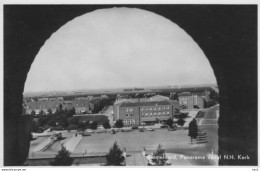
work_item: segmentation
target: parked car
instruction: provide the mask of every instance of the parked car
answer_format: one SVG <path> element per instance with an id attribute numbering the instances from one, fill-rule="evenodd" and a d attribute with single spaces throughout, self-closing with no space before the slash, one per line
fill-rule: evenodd
<path id="1" fill-rule="evenodd" d="M 165 125 L 161 125 L 160 128 L 167 128 L 169 126 Z"/>
<path id="2" fill-rule="evenodd" d="M 141 128 L 140 127 L 139 132 L 144 132 L 144 130 L 145 129 Z"/>
<path id="3" fill-rule="evenodd" d="M 59 132 L 54 134 L 51 136 L 51 139 L 57 141 L 57 140 L 61 140 L 62 138 L 62 134 L 63 133 Z"/>
<path id="4" fill-rule="evenodd" d="M 147 128 L 148 131 L 153 131 L 155 130 L 151 128 Z"/>
<path id="5" fill-rule="evenodd" d="M 176 131 L 177 129 L 178 128 L 174 128 L 168 127 L 168 131 Z"/>
<path id="6" fill-rule="evenodd" d="M 81 134 L 83 135 L 81 136 L 91 136 L 91 134 L 87 132 L 85 132 Z"/>
<path id="7" fill-rule="evenodd" d="M 131 127 L 133 128 L 131 129 L 139 129 L 137 125 L 135 125 Z"/>
<path id="8" fill-rule="evenodd" d="M 131 132 L 133 130 L 131 129 L 121 129 L 121 132 Z"/>
<path id="9" fill-rule="evenodd" d="M 112 134 L 116 134 L 116 132 L 113 128 L 110 133 Z"/>

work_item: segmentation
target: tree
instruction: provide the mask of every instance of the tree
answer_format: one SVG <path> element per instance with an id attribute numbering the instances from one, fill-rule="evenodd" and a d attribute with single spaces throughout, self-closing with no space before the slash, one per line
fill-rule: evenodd
<path id="1" fill-rule="evenodd" d="M 189 124 L 189 129 L 188 136 L 192 137 L 191 138 L 191 142 L 192 144 L 192 140 L 196 138 L 198 135 L 198 128 L 197 123 L 195 117 Z"/>
<path id="2" fill-rule="evenodd" d="M 90 129 L 96 130 L 98 125 L 99 124 L 95 121 L 93 121 L 90 125 Z"/>
<path id="3" fill-rule="evenodd" d="M 55 166 L 68 166 L 72 165 L 73 161 L 73 158 L 71 157 L 70 156 L 71 153 L 62 145 L 61 149 L 55 157 L 53 162 L 52 160 L 50 163 L 50 165 Z"/>
<path id="4" fill-rule="evenodd" d="M 36 114 L 34 110 L 32 110 L 30 114 L 31 116 L 35 117 Z"/>
<path id="5" fill-rule="evenodd" d="M 71 153 L 62 145 L 61 149 L 55 157 L 53 162 L 52 160 L 50 163 L 52 166 L 70 166 L 73 162 L 73 158 L 70 157 Z"/>
<path id="6" fill-rule="evenodd" d="M 105 130 L 108 129 L 112 128 L 111 127 L 109 123 L 109 121 L 107 121 L 103 123 L 103 126 Z"/>
<path id="7" fill-rule="evenodd" d="M 84 120 L 79 123 L 79 128 L 83 130 L 84 130 L 90 125 L 88 120 Z"/>
<path id="8" fill-rule="evenodd" d="M 121 150 L 117 144 L 117 141 L 115 141 L 112 148 L 111 148 L 109 152 L 106 156 L 107 164 L 109 166 L 120 166 L 124 165 L 125 159 L 123 155 L 123 151 Z"/>
<path id="9" fill-rule="evenodd" d="M 123 120 L 119 119 L 118 119 L 115 124 L 115 127 L 118 128 L 122 128 L 124 125 Z"/>
<path id="10" fill-rule="evenodd" d="M 183 126 L 185 122 L 183 118 L 181 118 L 177 120 L 177 124 L 181 126 Z"/>
<path id="11" fill-rule="evenodd" d="M 171 128 L 172 128 L 173 122 L 173 121 L 170 117 L 167 121 L 166 119 L 166 124 Z"/>
<path id="12" fill-rule="evenodd" d="M 79 125 L 79 117 L 73 117 L 68 119 L 69 124 L 75 125 Z"/>
<path id="13" fill-rule="evenodd" d="M 58 107 L 61 112 L 62 109 L 63 108 L 61 102 Z"/>
<path id="14" fill-rule="evenodd" d="M 36 122 L 34 121 L 32 121 L 32 132 L 37 132 L 39 127 L 38 126 Z"/>
<path id="15" fill-rule="evenodd" d="M 163 146 L 159 144 L 156 151 L 153 155 L 152 162 L 156 164 L 156 166 L 163 166 L 167 164 L 166 161 L 168 160 L 166 156 L 165 151 L 162 147 Z"/>
<path id="16" fill-rule="evenodd" d="M 67 111 L 66 114 L 66 118 L 69 118 L 73 116 L 76 112 L 76 110 L 74 106 L 73 108 Z"/>
<path id="17" fill-rule="evenodd" d="M 39 113 L 39 116 L 44 115 L 44 111 L 42 109 Z"/>
<path id="18" fill-rule="evenodd" d="M 52 115 L 53 114 L 52 109 L 49 108 L 47 111 L 48 114 Z"/>
<path id="19" fill-rule="evenodd" d="M 66 117 L 62 117 L 59 121 L 59 125 L 63 127 L 63 128 L 67 128 L 69 124 Z"/>

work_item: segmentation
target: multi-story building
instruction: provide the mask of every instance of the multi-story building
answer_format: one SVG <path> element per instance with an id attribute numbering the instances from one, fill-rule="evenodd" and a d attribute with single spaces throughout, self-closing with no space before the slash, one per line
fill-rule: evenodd
<path id="1" fill-rule="evenodd" d="M 177 101 L 167 100 L 167 97 L 161 96 L 155 96 L 148 99 L 143 98 L 141 99 L 127 99 L 116 101 L 114 104 L 114 120 L 122 119 L 124 123 L 124 125 L 128 126 L 135 125 L 140 125 L 143 123 L 147 124 L 151 124 L 155 123 L 159 121 L 165 121 L 170 118 L 173 118 L 173 116 L 179 107 L 179 105 Z"/>
<path id="2" fill-rule="evenodd" d="M 184 109 L 191 109 L 198 108 L 203 109 L 205 106 L 205 97 L 203 96 L 197 95 L 199 94 L 193 94 L 188 92 L 186 93 L 180 93 L 179 96 L 179 105 Z"/>

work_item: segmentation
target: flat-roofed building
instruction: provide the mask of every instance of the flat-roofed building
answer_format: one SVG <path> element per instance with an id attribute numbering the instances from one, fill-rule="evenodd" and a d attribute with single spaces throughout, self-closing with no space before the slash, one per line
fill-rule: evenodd
<path id="1" fill-rule="evenodd" d="M 116 106 L 117 114 L 117 115 L 114 120 L 121 119 L 123 120 L 125 126 L 140 125 L 142 125 L 142 123 L 151 124 L 155 123 L 159 121 L 165 121 L 170 118 L 174 118 L 173 117 L 175 113 L 179 108 L 179 103 L 176 101 L 168 100 L 154 101 L 150 99 L 134 99 L 136 100 L 129 101 L 125 101 Z"/>
<path id="2" fill-rule="evenodd" d="M 197 108 L 201 109 L 205 108 L 205 97 L 199 94 L 193 94 L 188 92 L 186 93 L 180 93 L 179 96 L 179 102 L 180 106 L 184 109 L 192 109 Z"/>

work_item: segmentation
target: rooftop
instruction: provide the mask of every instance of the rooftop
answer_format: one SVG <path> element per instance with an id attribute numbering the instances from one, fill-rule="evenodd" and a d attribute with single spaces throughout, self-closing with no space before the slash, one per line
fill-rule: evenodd
<path id="1" fill-rule="evenodd" d="M 120 107 L 131 107 L 146 106 L 150 106 L 165 105 L 172 105 L 167 101 L 152 101 L 148 102 L 128 102 L 128 103 L 126 102 L 121 104 Z"/>

